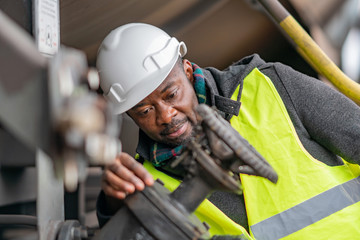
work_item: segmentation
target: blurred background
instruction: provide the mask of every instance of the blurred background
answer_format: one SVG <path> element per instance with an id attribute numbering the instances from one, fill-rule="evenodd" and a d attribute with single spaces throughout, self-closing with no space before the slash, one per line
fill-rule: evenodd
<path id="1" fill-rule="evenodd" d="M 256 0 L 101 0 L 47 0 L 58 6 L 59 28 L 56 34 L 60 45 L 79 50 L 84 54 L 89 67 L 95 67 L 97 50 L 105 36 L 114 28 L 130 22 L 142 22 L 156 25 L 187 44 L 188 51 L 187 58 L 202 67 L 211 66 L 222 69 L 245 56 L 258 53 L 264 60 L 282 62 L 304 73 L 321 79 L 331 85 L 327 80 L 317 74 L 294 49 L 276 23 L 272 21 Z M 280 0 L 282 4 L 312 37 L 334 62 L 354 81 L 359 82 L 360 78 L 359 64 L 360 60 L 360 0 Z M 24 171 L 23 167 L 5 166 L 3 158 L 16 157 L 8 152 L 10 148 L 5 147 L 5 138 L 9 147 L 8 138 L 2 137 L 0 141 L 0 214 L 24 214 L 36 217 L 39 206 L 35 204 L 40 190 L 36 182 L 36 171 L 32 173 Z M 76 191 L 64 192 L 64 219 L 77 219 L 83 225 L 96 228 L 95 205 L 97 195 L 100 190 L 101 167 L 89 167 L 86 180 L 79 184 Z M 7 16 L 36 42 L 34 7 L 41 0 L 0 0 L 0 11 Z M 134 155 L 137 141 L 137 128 L 125 115 L 118 120 L 121 124 L 120 138 L 124 151 Z M 24 239 L 28 231 L 11 231 L 0 216 L 0 239 Z M 0 74 L 6 64 L 14 66 L 15 71 L 22 71 L 16 67 L 19 62 L 8 62 L 9 57 L 5 46 L 0 47 Z M 6 124 L 2 124 L 0 119 L 0 132 L 6 132 Z M 0 116 L 4 113 L 0 107 Z M 34 231 L 30 227 L 29 232 Z"/>

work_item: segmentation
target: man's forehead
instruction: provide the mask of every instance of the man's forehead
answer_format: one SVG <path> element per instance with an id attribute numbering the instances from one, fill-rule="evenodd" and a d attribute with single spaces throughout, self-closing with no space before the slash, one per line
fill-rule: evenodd
<path id="1" fill-rule="evenodd" d="M 161 92 L 159 93 L 163 93 L 167 91 L 166 90 L 170 89 L 169 88 L 175 84 L 176 80 L 176 79 L 170 76 L 168 76 L 160 85 L 155 91 L 157 90 Z"/>
<path id="2" fill-rule="evenodd" d="M 169 75 L 154 91 L 137 104 L 132 108 L 129 110 L 134 110 L 147 104 L 146 103 L 146 102 L 149 98 L 154 97 L 158 94 L 162 94 L 164 93 L 175 84 L 176 80 L 174 77 L 172 77 Z"/>

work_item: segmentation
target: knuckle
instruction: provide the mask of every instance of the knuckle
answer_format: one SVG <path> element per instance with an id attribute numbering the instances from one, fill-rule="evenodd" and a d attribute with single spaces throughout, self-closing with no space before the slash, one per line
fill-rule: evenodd
<path id="1" fill-rule="evenodd" d="M 110 177 L 109 175 L 110 175 L 109 171 L 104 171 L 102 175 L 102 179 L 103 181 L 107 181 Z"/>
<path id="2" fill-rule="evenodd" d="M 141 164 L 136 161 L 132 161 L 129 166 L 129 169 L 133 171 L 138 170 L 140 165 Z"/>
<path id="3" fill-rule="evenodd" d="M 114 164 L 113 166 L 112 164 L 111 171 L 117 174 L 121 173 L 123 166 L 120 164 Z"/>
<path id="4" fill-rule="evenodd" d="M 139 184 L 137 183 L 142 182 L 139 178 L 134 175 L 133 176 L 132 175 L 130 179 L 131 183 L 135 184 Z"/>

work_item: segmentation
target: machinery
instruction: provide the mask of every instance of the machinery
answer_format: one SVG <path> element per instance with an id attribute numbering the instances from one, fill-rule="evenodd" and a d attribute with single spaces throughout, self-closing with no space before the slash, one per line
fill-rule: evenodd
<path id="1" fill-rule="evenodd" d="M 239 172 L 264 177 L 276 184 L 278 178 L 277 174 L 261 155 L 243 138 L 213 109 L 202 103 L 196 110 L 202 119 L 200 124 L 196 128 L 196 136 L 187 144 L 183 153 L 172 164 L 173 168 L 182 167 L 185 173 L 182 183 L 171 193 L 162 186 L 161 181 L 156 182 L 153 187 L 146 187 L 144 191 L 129 196 L 124 200 L 126 205 L 118 211 L 101 230 L 94 239 L 156 239 L 162 240 L 169 239 L 210 239 L 208 232 L 208 225 L 199 221 L 192 213 L 209 194 L 216 190 L 231 191 L 241 194 L 241 185 L 239 181 Z M 244 236 L 215 236 L 211 239 L 245 239 Z"/>
<path id="2" fill-rule="evenodd" d="M 207 223 L 201 223 L 192 213 L 209 194 L 217 190 L 241 193 L 241 185 L 239 181 L 239 172 L 264 177 L 275 183 L 278 176 L 264 158 L 222 118 L 216 111 L 202 104 L 197 110 L 201 120 L 196 129 L 196 135 L 186 147 L 182 155 L 173 163 L 172 167 L 183 169 L 185 174 L 182 183 L 172 194 L 164 188 L 158 180 L 155 185 L 128 197 L 125 201 L 125 205 L 109 222 L 104 228 L 97 232 L 84 226 L 77 220 L 66 220 L 64 216 L 64 192 L 74 192 L 80 183 L 85 182 L 88 166 L 102 166 L 111 162 L 121 150 L 121 145 L 118 139 L 119 124 L 111 113 L 111 108 L 100 95 L 95 92 L 99 84 L 97 72 L 88 66 L 85 55 L 78 50 L 62 47 L 54 57 L 48 58 L 40 54 L 30 36 L 0 11 L 0 183 L 0 206 L 36 199 L 36 212 L 32 214 L 0 212 L 0 238 L 7 239 L 7 229 L 23 230 L 30 228 L 21 239 L 59 240 L 86 239 L 209 239 Z M 242 239 L 242 236 L 235 236 L 230 239 Z"/>
<path id="3" fill-rule="evenodd" d="M 10 238 L 9 229 L 19 232 L 31 229 L 22 239 L 73 239 L 69 236 L 86 236 L 89 232 L 83 229 L 77 220 L 65 220 L 64 213 L 64 198 L 65 190 L 69 192 L 76 191 L 78 184 L 86 179 L 88 166 L 101 166 L 114 160 L 116 155 L 122 150 L 118 137 L 118 124 L 103 98 L 93 90 L 98 88 L 99 80 L 96 71 L 88 67 L 85 55 L 77 50 L 63 47 L 53 58 L 47 58 L 39 53 L 32 38 L 0 11 L 0 171 L 0 206 L 6 206 L 14 203 L 19 204 L 34 200 L 36 201 L 36 212 L 26 211 L 22 212 L 14 211 L 0 212 L 0 239 Z"/>
<path id="4" fill-rule="evenodd" d="M 152 187 L 128 197 L 125 201 L 126 207 L 122 208 L 101 231 L 95 234 L 95 230 L 82 225 L 78 220 L 64 220 L 64 192 L 74 192 L 80 183 L 86 180 L 88 166 L 102 166 L 112 161 L 121 150 L 121 145 L 118 139 L 119 125 L 111 112 L 111 108 L 95 90 L 99 84 L 99 79 L 96 71 L 88 66 L 85 55 L 78 50 L 62 47 L 54 57 L 49 58 L 40 54 L 30 36 L 0 11 L 0 186 L 0 206 L 36 199 L 36 210 L 33 214 L 5 212 L 0 212 L 0 238 L 10 239 L 7 229 L 18 231 L 31 228 L 30 232 L 25 231 L 22 239 L 59 240 L 82 239 L 148 239 L 209 239 L 207 223 L 201 223 L 192 213 L 211 192 L 216 190 L 240 192 L 239 172 L 265 177 L 273 182 L 277 182 L 277 176 L 269 164 L 224 120 L 215 111 L 202 104 L 197 110 L 202 120 L 197 127 L 197 134 L 186 147 L 184 153 L 173 164 L 173 168 L 182 167 L 185 173 L 183 183 L 171 194 L 158 182 Z"/>
<path id="5" fill-rule="evenodd" d="M 184 171 L 183 181 L 175 191 L 171 193 L 162 186 L 161 181 L 157 181 L 154 186 L 127 197 L 123 208 L 100 230 L 89 229 L 76 220 L 66 220 L 64 216 L 64 193 L 75 191 L 80 183 L 86 179 L 88 166 L 102 166 L 112 161 L 121 150 L 121 145 L 117 138 L 119 125 L 111 113 L 111 108 L 94 90 L 98 88 L 99 82 L 96 70 L 88 67 L 84 53 L 63 46 L 53 59 L 45 57 L 38 52 L 31 38 L 11 21 L 0 10 L 0 186 L 0 207 L 14 202 L 20 203 L 36 199 L 36 210 L 35 214 L 0 213 L 0 239 L 7 239 L 6 228 L 18 230 L 30 229 L 35 231 L 25 231 L 23 239 L 62 239 L 209 239 L 208 225 L 199 221 L 192 213 L 205 198 L 214 191 L 231 191 L 241 194 L 241 189 L 238 174 L 242 173 L 264 177 L 276 183 L 277 175 L 268 163 L 214 110 L 202 104 L 197 110 L 201 120 L 196 130 L 196 134 L 186 147 L 182 155 L 171 165 L 175 168 L 180 168 Z M 276 0 L 259 0 L 262 6 L 293 40 L 299 51 L 310 63 L 314 68 L 334 82 L 339 89 L 359 104 L 359 86 L 342 74 Z M 242 239 L 242 236 L 224 237 L 224 239 Z M 211 239 L 222 239 L 218 236 Z"/>

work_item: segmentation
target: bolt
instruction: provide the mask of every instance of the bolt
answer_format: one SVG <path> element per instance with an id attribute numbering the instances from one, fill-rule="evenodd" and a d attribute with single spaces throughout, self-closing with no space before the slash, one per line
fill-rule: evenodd
<path id="1" fill-rule="evenodd" d="M 98 72 L 95 68 L 89 68 L 87 75 L 87 77 L 88 83 L 90 87 L 92 90 L 96 90 L 98 89 L 100 84 L 100 80 Z"/>
<path id="2" fill-rule="evenodd" d="M 207 222 L 203 222 L 203 225 L 205 228 L 207 232 L 210 228 L 210 226 Z"/>
<path id="3" fill-rule="evenodd" d="M 164 183 L 161 179 L 157 178 L 156 181 L 157 182 L 161 185 L 164 186 Z"/>

